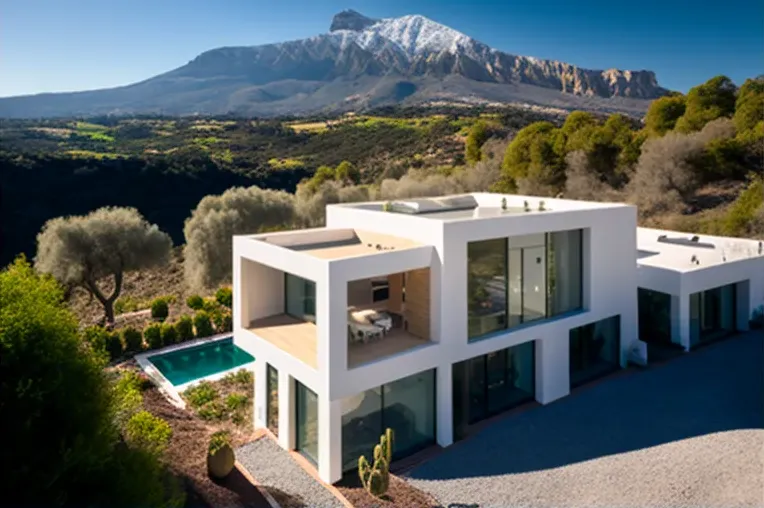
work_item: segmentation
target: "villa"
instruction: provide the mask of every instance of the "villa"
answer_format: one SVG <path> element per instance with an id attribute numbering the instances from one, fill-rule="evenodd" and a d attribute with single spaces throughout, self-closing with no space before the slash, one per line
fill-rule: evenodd
<path id="1" fill-rule="evenodd" d="M 627 366 L 627 362 L 646 363 L 649 342 L 671 342 L 685 349 L 747 327 L 750 314 L 764 302 L 764 258 L 760 243 L 637 228 L 637 209 L 629 205 L 482 193 L 455 196 L 326 206 L 326 226 L 322 228 L 234 237 L 234 344 L 256 357 L 255 426 L 270 429 L 284 448 L 297 451 L 314 464 L 322 480 L 332 483 L 357 466 L 359 455 L 369 455 L 386 427 L 395 430 L 394 458 L 402 458 L 435 444 L 445 447 L 464 437 L 470 425 L 529 401 L 547 404 L 569 394 L 571 389 Z"/>

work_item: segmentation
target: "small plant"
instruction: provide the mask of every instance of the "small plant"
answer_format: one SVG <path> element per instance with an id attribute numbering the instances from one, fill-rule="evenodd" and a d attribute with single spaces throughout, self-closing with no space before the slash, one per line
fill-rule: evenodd
<path id="1" fill-rule="evenodd" d="M 506 197 L 503 197 L 501 201 L 501 208 L 504 212 L 505 211 L 507 210 L 507 201 Z"/>
<path id="2" fill-rule="evenodd" d="M 252 389 L 252 385 L 254 381 L 254 375 L 250 370 L 246 369 L 241 369 L 237 371 L 226 375 L 223 381 L 229 384 L 235 384 L 239 386 L 244 389 Z"/>
<path id="3" fill-rule="evenodd" d="M 178 334 L 176 328 L 173 324 L 169 323 L 163 323 L 161 326 L 161 332 L 160 332 L 162 344 L 165 346 L 169 345 L 174 344 L 178 341 Z"/>
<path id="4" fill-rule="evenodd" d="M 218 303 L 228 308 L 232 308 L 232 289 L 229 287 L 220 287 L 215 294 L 215 298 Z"/>
<path id="5" fill-rule="evenodd" d="M 136 413 L 128 420 L 125 429 L 125 440 L 132 445 L 140 448 L 154 455 L 160 455 L 166 448 L 172 435 L 172 430 L 169 424 L 164 420 L 151 414 L 147 411 L 143 410 Z"/>
<path id="6" fill-rule="evenodd" d="M 388 201 L 383 204 L 383 211 L 388 212 L 392 212 L 393 208 L 392 202 Z"/>
<path id="7" fill-rule="evenodd" d="M 118 332 L 114 331 L 115 332 L 108 332 L 106 336 L 106 351 L 108 352 L 109 356 L 112 361 L 122 356 L 124 349 L 120 336 Z"/>
<path id="8" fill-rule="evenodd" d="M 530 206 L 528 200 L 524 201 L 524 211 L 526 212 L 530 212 L 531 210 Z"/>
<path id="9" fill-rule="evenodd" d="M 219 309 L 211 314 L 211 317 L 217 332 L 220 333 L 228 332 L 232 331 L 232 320 L 230 312 L 222 311 Z"/>
<path id="10" fill-rule="evenodd" d="M 127 327 L 122 330 L 122 341 L 125 347 L 125 351 L 129 353 L 137 353 L 143 350 L 143 339 L 141 331 L 131 327 Z"/>
<path id="11" fill-rule="evenodd" d="M 162 347 L 161 325 L 158 323 L 152 323 L 145 328 L 143 333 L 144 337 L 149 349 L 156 349 Z"/>
<path id="12" fill-rule="evenodd" d="M 204 420 L 211 421 L 217 421 L 222 420 L 226 417 L 227 413 L 225 405 L 220 401 L 217 400 L 206 404 L 197 410 L 198 416 Z"/>
<path id="13" fill-rule="evenodd" d="M 188 389 L 183 393 L 188 402 L 193 408 L 197 409 L 219 398 L 218 392 L 210 382 L 206 381 L 203 381 L 198 384 Z"/>
<path id="14" fill-rule="evenodd" d="M 185 341 L 193 339 L 194 335 L 193 326 L 193 321 L 191 317 L 187 316 L 182 316 L 175 325 L 177 331 L 178 341 Z"/>
<path id="15" fill-rule="evenodd" d="M 190 296 L 186 299 L 186 303 L 188 307 L 194 310 L 199 310 L 203 308 L 204 302 L 203 298 L 200 296 L 195 294 Z"/>
<path id="16" fill-rule="evenodd" d="M 544 211 L 546 210 L 545 205 L 545 201 L 541 200 L 539 203 L 538 210 L 540 211 Z"/>
<path id="17" fill-rule="evenodd" d="M 385 494 L 389 486 L 389 468 L 392 456 L 393 432 L 391 428 L 387 428 L 384 435 L 381 436 L 380 443 L 375 446 L 374 451 L 374 462 L 370 465 L 364 455 L 359 458 L 358 466 L 359 476 L 362 484 L 367 491 L 372 495 L 376 497 L 380 497 Z"/>
<path id="18" fill-rule="evenodd" d="M 203 303 L 202 310 L 203 310 L 210 314 L 220 311 L 221 306 L 215 298 L 204 298 Z"/>
<path id="19" fill-rule="evenodd" d="M 151 307 L 151 314 L 152 318 L 163 321 L 168 317 L 169 313 L 169 309 L 167 301 L 165 298 L 157 298 L 152 302 Z"/>
<path id="20" fill-rule="evenodd" d="M 209 314 L 206 311 L 202 310 L 196 313 L 194 317 L 194 325 L 196 332 L 196 337 L 207 337 L 213 335 L 214 332 L 211 323 Z"/>
<path id="21" fill-rule="evenodd" d="M 149 305 L 146 301 L 137 299 L 127 295 L 117 298 L 114 304 L 114 310 L 117 315 L 125 313 L 133 312 L 145 309 L 149 307 Z"/>
<path id="22" fill-rule="evenodd" d="M 248 403 L 249 399 L 246 395 L 237 393 L 231 393 L 226 397 L 225 404 L 228 410 L 232 412 L 236 411 L 241 408 L 242 408 Z"/>
<path id="23" fill-rule="evenodd" d="M 222 479 L 229 475 L 234 468 L 235 460 L 234 450 L 231 446 L 231 439 L 230 434 L 226 431 L 218 431 L 211 436 L 209 445 L 207 458 L 208 474 L 213 478 Z"/>

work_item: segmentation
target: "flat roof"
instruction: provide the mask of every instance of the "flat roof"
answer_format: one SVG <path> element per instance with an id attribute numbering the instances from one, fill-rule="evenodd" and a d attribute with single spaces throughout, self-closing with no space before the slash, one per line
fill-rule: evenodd
<path id="1" fill-rule="evenodd" d="M 726 237 L 721 237 L 647 228 L 637 228 L 638 265 L 662 268 L 685 272 L 761 256 L 764 256 L 764 245 L 761 241 Z"/>
<path id="2" fill-rule="evenodd" d="M 511 215 L 519 216 L 529 214 L 608 208 L 630 206 L 622 203 L 605 203 L 543 197 L 493 193 L 473 193 L 431 197 L 407 198 L 385 201 L 335 204 L 330 206 L 338 206 L 383 213 L 393 213 L 440 221 L 460 221 L 482 219 Z"/>
<path id="3" fill-rule="evenodd" d="M 357 229 L 323 228 L 302 230 L 254 236 L 252 239 L 272 244 L 295 251 L 299 251 L 317 258 L 329 260 L 376 254 L 397 250 L 403 250 L 425 246 L 425 245 L 409 239 Z"/>

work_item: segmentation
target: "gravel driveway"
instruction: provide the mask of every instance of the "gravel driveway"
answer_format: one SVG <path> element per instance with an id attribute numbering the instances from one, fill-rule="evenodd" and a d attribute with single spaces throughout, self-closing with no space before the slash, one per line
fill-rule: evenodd
<path id="1" fill-rule="evenodd" d="M 448 507 L 507 506 L 602 507 L 759 507 L 764 506 L 764 334 L 758 330 L 701 349 L 661 365 L 605 381 L 544 407 L 539 407 L 498 422 L 411 471 L 409 481 L 417 487 L 428 492 Z"/>

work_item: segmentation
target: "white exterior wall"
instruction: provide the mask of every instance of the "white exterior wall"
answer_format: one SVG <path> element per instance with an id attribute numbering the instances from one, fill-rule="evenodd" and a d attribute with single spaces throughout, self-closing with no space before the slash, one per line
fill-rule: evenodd
<path id="1" fill-rule="evenodd" d="M 679 344 L 689 351 L 690 347 L 690 295 L 699 292 L 731 284 L 737 284 L 737 309 L 737 331 L 748 330 L 748 323 L 754 309 L 764 304 L 764 256 L 733 260 L 719 264 L 682 271 L 643 265 L 638 268 L 638 287 L 662 292 L 671 295 L 671 312 L 672 342 Z"/>
<path id="2" fill-rule="evenodd" d="M 637 337 L 636 208 L 628 206 L 571 207 L 554 212 L 554 200 L 546 200 L 549 211 L 453 222 L 339 205 L 327 206 L 327 228 L 354 228 L 412 239 L 426 246 L 337 260 L 325 260 L 246 237 L 234 238 L 234 334 L 236 344 L 257 357 L 255 415 L 257 427 L 265 426 L 266 389 L 265 362 L 279 370 L 279 443 L 286 448 L 294 448 L 294 378 L 319 395 L 319 476 L 328 483 L 341 479 L 341 399 L 416 373 L 436 368 L 436 440 L 442 447 L 452 444 L 452 364 L 529 341 L 536 341 L 536 400 L 545 404 L 569 394 L 569 329 L 617 315 L 621 316 L 621 362 L 624 366 L 629 349 Z M 467 242 L 583 228 L 584 232 L 584 310 L 515 328 L 469 343 L 467 333 Z M 430 267 L 431 317 L 431 343 L 396 355 L 351 369 L 347 369 L 347 285 L 349 281 L 425 267 Z M 316 281 L 318 369 L 312 368 L 245 329 L 251 320 L 283 311 L 283 271 Z M 479 200 L 494 199 L 489 195 L 479 195 Z M 273 291 L 264 286 L 273 283 Z"/>

